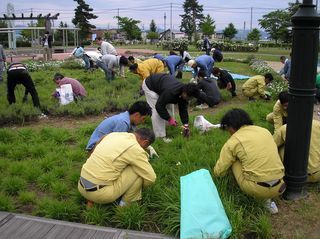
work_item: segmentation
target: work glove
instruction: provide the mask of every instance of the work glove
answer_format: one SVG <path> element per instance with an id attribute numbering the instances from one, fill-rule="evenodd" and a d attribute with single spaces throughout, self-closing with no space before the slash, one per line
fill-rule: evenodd
<path id="1" fill-rule="evenodd" d="M 190 135 L 190 130 L 188 124 L 184 124 L 183 127 L 182 135 L 185 137 L 189 137 Z"/>
<path id="2" fill-rule="evenodd" d="M 149 159 L 154 159 L 159 158 L 159 156 L 154 148 L 150 145 L 147 149 L 149 150 Z"/>
<path id="3" fill-rule="evenodd" d="M 168 121 L 168 124 L 175 127 L 177 126 L 177 123 L 175 119 L 174 118 L 170 118 Z"/>

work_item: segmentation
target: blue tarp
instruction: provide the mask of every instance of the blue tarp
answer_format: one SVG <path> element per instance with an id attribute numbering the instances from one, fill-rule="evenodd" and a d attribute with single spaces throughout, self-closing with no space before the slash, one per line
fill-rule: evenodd
<path id="1" fill-rule="evenodd" d="M 180 237 L 181 239 L 214 238 L 224 239 L 229 237 L 231 235 L 232 229 L 219 196 L 218 192 L 208 170 L 201 169 L 180 178 L 181 188 L 181 196 Z"/>

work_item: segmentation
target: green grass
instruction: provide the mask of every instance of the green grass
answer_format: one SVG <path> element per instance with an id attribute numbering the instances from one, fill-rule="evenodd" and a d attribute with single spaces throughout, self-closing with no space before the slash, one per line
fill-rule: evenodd
<path id="1" fill-rule="evenodd" d="M 32 204 L 32 212 L 25 212 L 34 215 L 70 221 L 106 226 L 165 233 L 174 236 L 178 236 L 180 231 L 180 177 L 199 169 L 204 168 L 211 172 L 219 156 L 219 151 L 230 135 L 217 129 L 201 134 L 192 127 L 193 120 L 196 115 L 203 114 L 210 122 L 218 123 L 222 115 L 229 109 L 235 107 L 242 107 L 250 114 L 255 124 L 265 127 L 272 131 L 272 126 L 265 121 L 265 117 L 272 109 L 274 102 L 265 102 L 259 101 L 247 104 L 247 99 L 241 96 L 240 89 L 244 81 L 237 81 L 239 97 L 231 98 L 228 92 L 222 90 L 223 105 L 208 111 L 190 111 L 190 117 L 192 136 L 187 140 L 180 135 L 181 128 L 168 128 L 168 136 L 173 138 L 173 143 L 167 144 L 160 140 L 155 141 L 154 146 L 161 159 L 151 161 L 157 176 L 156 183 L 143 191 L 143 197 L 142 201 L 129 207 L 119 208 L 112 204 L 108 205 L 95 205 L 90 209 L 85 208 L 85 199 L 78 193 L 77 186 L 81 168 L 87 157 L 85 146 L 92 132 L 99 122 L 92 122 L 65 126 L 62 118 L 57 119 L 62 123 L 59 127 L 52 127 L 43 124 L 20 127 L 0 128 L 0 210 L 21 212 L 21 205 L 27 205 Z M 60 106 L 50 98 L 50 93 L 55 87 L 51 79 L 55 71 L 35 72 L 31 74 L 35 79 L 43 107 L 50 113 L 49 117 L 56 115 L 74 117 L 91 114 L 100 114 L 104 111 L 112 110 L 122 110 L 132 103 L 140 82 L 136 76 L 129 74 L 127 79 L 117 79 L 109 85 L 104 81 L 102 72 L 98 71 L 91 74 L 86 74 L 81 70 L 74 70 L 64 69 L 60 71 L 68 76 L 78 78 L 88 90 L 89 96 L 85 101 L 67 106 Z M 233 228 L 233 238 L 240 238 L 249 233 L 253 233 L 261 238 L 269 238 L 271 227 L 269 222 L 270 218 L 260 202 L 248 197 L 241 192 L 231 173 L 225 178 L 213 178 L 228 216 Z M 23 112 L 30 118 L 34 113 L 30 100 L 27 104 L 8 105 L 4 96 L 5 89 L 3 83 L 0 87 L 0 112 L 5 109 L 11 112 L 11 118 Z M 216 65 L 235 72 L 252 76 L 254 72 L 244 63 L 222 62 Z M 22 88 L 17 93 L 18 102 L 22 97 Z M 184 75 L 184 82 L 188 81 L 191 75 L 188 73 Z M 151 125 L 149 119 L 146 124 Z"/>

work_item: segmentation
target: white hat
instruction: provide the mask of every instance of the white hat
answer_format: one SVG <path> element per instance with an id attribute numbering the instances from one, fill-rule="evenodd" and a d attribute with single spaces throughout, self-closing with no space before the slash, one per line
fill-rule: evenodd
<path id="1" fill-rule="evenodd" d="M 211 52 L 214 52 L 215 50 L 215 48 L 213 48 L 212 47 Z"/>
<path id="2" fill-rule="evenodd" d="M 192 67 L 196 62 L 194 61 L 196 60 L 189 60 L 188 62 L 188 66 Z"/>

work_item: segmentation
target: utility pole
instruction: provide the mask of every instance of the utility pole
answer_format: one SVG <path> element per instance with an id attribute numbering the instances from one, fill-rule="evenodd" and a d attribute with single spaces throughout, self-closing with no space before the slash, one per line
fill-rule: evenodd
<path id="1" fill-rule="evenodd" d="M 250 16 L 250 31 L 252 31 L 252 23 L 253 13 L 253 9 L 251 6 L 251 10 L 250 13 L 251 11 Z"/>
<path id="2" fill-rule="evenodd" d="M 291 18 L 292 24 L 293 39 L 292 48 L 292 55 L 289 90 L 289 101 L 287 127 L 285 149 L 284 157 L 285 175 L 284 179 L 286 183 L 287 188 L 282 198 L 288 200 L 296 200 L 304 198 L 307 194 L 304 190 L 305 183 L 307 179 L 307 170 L 309 154 L 310 139 L 313 115 L 313 109 L 315 93 L 315 82 L 317 70 L 317 66 L 319 45 L 319 33 L 320 17 L 317 12 L 312 0 L 304 0 L 298 10 Z"/>
<path id="3" fill-rule="evenodd" d="M 172 29 L 173 31 L 172 26 L 172 3 L 170 3 L 170 41 L 174 40 L 171 38 L 173 38 L 172 33 Z"/>
<path id="4" fill-rule="evenodd" d="M 119 7 L 117 10 L 117 15 L 118 17 L 117 26 L 119 32 L 119 15 L 120 17 L 119 11 Z"/>
<path id="5" fill-rule="evenodd" d="M 245 34 L 246 26 L 246 22 L 244 21 L 243 34 L 243 40 L 245 40 Z"/>

